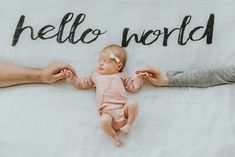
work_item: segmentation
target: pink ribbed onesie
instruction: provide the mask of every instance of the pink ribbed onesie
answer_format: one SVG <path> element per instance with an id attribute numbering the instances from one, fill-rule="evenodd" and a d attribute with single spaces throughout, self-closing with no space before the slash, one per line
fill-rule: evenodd
<path id="1" fill-rule="evenodd" d="M 98 109 L 99 113 L 101 114 L 105 113 L 110 115 L 113 119 L 114 123 L 113 124 L 113 128 L 116 130 L 120 130 L 120 128 L 126 124 L 127 119 L 128 115 L 127 114 L 127 110 L 125 105 L 127 102 L 127 95 L 126 90 L 130 92 L 135 92 L 139 90 L 143 83 L 143 81 L 142 77 L 138 77 L 138 75 L 135 79 L 131 79 L 127 74 L 121 73 L 117 73 L 109 75 L 102 75 L 97 72 L 94 72 L 84 78 L 79 78 L 78 76 L 79 81 L 76 82 L 75 86 L 81 89 L 85 89 L 89 88 L 96 87 L 96 97 Z"/>

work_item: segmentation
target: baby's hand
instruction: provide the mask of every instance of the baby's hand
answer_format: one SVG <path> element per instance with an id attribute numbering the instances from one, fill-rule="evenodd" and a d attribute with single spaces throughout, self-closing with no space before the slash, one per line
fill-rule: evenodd
<path id="1" fill-rule="evenodd" d="M 73 83 L 73 81 L 75 77 L 75 76 L 72 71 L 65 69 L 61 71 L 61 74 L 62 72 L 65 77 L 67 81 L 67 82 L 72 83 Z"/>

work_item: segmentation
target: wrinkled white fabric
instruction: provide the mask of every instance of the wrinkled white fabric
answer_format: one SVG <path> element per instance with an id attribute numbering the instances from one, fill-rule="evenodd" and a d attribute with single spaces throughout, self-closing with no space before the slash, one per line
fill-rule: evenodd
<path id="1" fill-rule="evenodd" d="M 235 84 L 204 88 L 157 88 L 146 84 L 138 93 L 132 94 L 128 93 L 128 97 L 137 100 L 139 107 L 139 114 L 129 136 L 119 135 L 125 144 L 123 148 L 116 148 L 105 134 L 100 130 L 98 123 L 99 115 L 97 114 L 94 90 L 81 91 L 62 81 L 52 85 L 38 84 L 32 84 L 0 89 L 0 157 L 7 157 L 104 157 L 108 156 L 117 157 L 123 156 L 130 157 L 200 157 L 230 157 L 235 156 L 235 97 Z M 42 0 L 38 1 L 26 0 L 19 0 L 15 1 L 2 1 L 0 8 L 0 62 L 21 65 L 29 67 L 43 67 L 55 60 L 61 60 L 72 65 L 83 77 L 95 70 L 96 61 L 99 51 L 110 43 L 121 44 L 122 34 L 125 27 L 130 29 L 128 33 L 137 33 L 140 37 L 144 30 L 163 30 L 164 26 L 170 30 L 180 26 L 184 17 L 188 15 L 192 16 L 191 20 L 185 30 L 185 40 L 192 29 L 198 26 L 205 26 L 211 12 L 215 15 L 214 31 L 212 44 L 206 44 L 206 38 L 199 41 L 189 41 L 185 46 L 177 45 L 178 33 L 174 31 L 168 40 L 168 46 L 162 46 L 163 36 L 151 45 L 143 45 L 132 40 L 126 49 L 128 56 L 127 63 L 124 71 L 133 76 L 136 69 L 148 66 L 158 66 L 164 71 L 173 70 L 184 71 L 230 65 L 235 64 L 235 42 L 234 38 L 235 30 L 235 13 L 233 0 L 179 0 L 175 1 L 167 0 L 162 1 L 146 0 L 125 0 L 117 1 L 103 0 L 99 1 L 91 0 Z M 17 24 L 21 15 L 25 15 L 24 26 L 33 26 L 35 37 L 41 28 L 49 24 L 55 26 L 54 30 L 45 35 L 45 37 L 57 33 L 62 17 L 69 12 L 74 13 L 74 17 L 65 27 L 63 40 L 68 35 L 76 15 L 80 13 L 86 13 L 86 18 L 82 24 L 77 27 L 76 38 L 80 37 L 82 32 L 88 28 L 98 28 L 107 32 L 90 44 L 84 44 L 80 42 L 73 44 L 66 42 L 61 44 L 56 42 L 56 38 L 45 40 L 38 39 L 30 40 L 30 31 L 26 30 L 22 33 L 16 46 L 12 47 L 12 38 Z M 195 39 L 200 38 L 202 31 L 194 34 Z"/>

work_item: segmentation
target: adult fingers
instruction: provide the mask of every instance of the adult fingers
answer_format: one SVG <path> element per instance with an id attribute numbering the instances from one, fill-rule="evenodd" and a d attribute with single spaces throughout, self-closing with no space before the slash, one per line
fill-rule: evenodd
<path id="1" fill-rule="evenodd" d="M 73 74 L 76 75 L 76 72 L 74 68 L 69 64 L 64 63 L 60 61 L 56 61 L 53 63 L 56 68 L 57 73 L 58 72 L 65 69 L 72 71 Z"/>
<path id="2" fill-rule="evenodd" d="M 155 67 L 147 67 L 139 69 L 135 72 L 138 73 L 143 72 L 147 72 L 155 74 L 157 72 L 158 72 Z"/>
<path id="3" fill-rule="evenodd" d="M 69 64 L 65 64 L 64 67 L 65 69 L 70 70 L 75 76 L 76 74 L 76 72 L 74 68 Z"/>
<path id="4" fill-rule="evenodd" d="M 62 80 L 60 79 L 65 79 L 66 78 L 64 73 L 60 73 L 56 74 L 53 76 L 54 80 L 55 81 Z"/>
<path id="5" fill-rule="evenodd" d="M 147 75 L 143 77 L 145 77 L 145 79 L 146 79 L 153 84 L 155 84 L 157 80 L 157 79 Z"/>

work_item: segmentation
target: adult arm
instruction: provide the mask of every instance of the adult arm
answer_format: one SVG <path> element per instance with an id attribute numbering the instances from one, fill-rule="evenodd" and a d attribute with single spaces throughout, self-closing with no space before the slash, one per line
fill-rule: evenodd
<path id="1" fill-rule="evenodd" d="M 231 66 L 218 67 L 216 68 L 204 69 L 189 71 L 186 72 L 182 71 L 171 71 L 167 72 L 167 76 L 169 79 L 169 86 L 174 87 L 208 87 L 220 85 L 224 84 L 235 83 L 235 65 L 231 65 Z"/>
<path id="2" fill-rule="evenodd" d="M 235 65 L 229 65 L 231 66 L 218 67 L 214 68 L 197 70 L 189 71 L 170 71 L 165 74 L 162 73 L 159 68 L 152 67 L 148 68 L 144 68 L 137 71 L 137 73 L 147 73 L 145 76 L 146 79 L 156 86 L 160 86 L 181 87 L 208 87 L 225 84 L 234 83 L 235 83 Z"/>
<path id="3" fill-rule="evenodd" d="M 55 62 L 44 68 L 32 68 L 22 67 L 14 65 L 4 64 L 0 64 L 0 87 L 4 87 L 22 84 L 37 83 L 53 83 L 57 81 L 65 78 L 65 76 L 61 73 L 59 72 L 64 69 L 68 69 L 74 72 L 75 74 L 75 72 L 71 66 L 67 64 L 60 62 Z"/>

